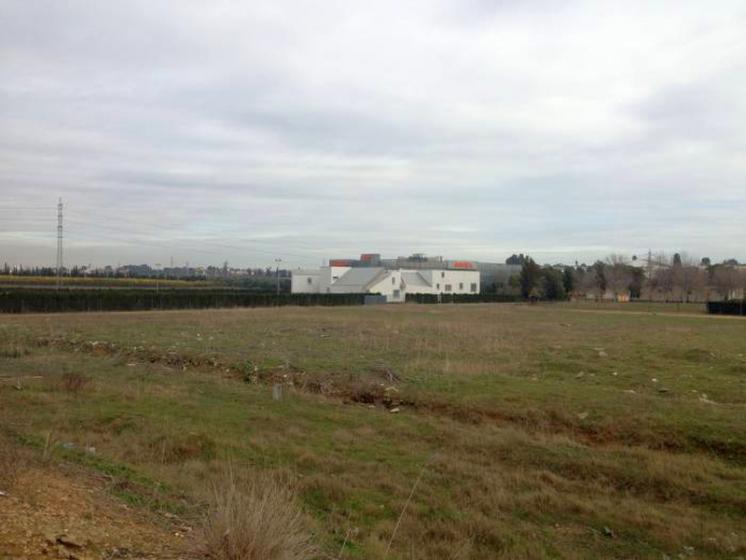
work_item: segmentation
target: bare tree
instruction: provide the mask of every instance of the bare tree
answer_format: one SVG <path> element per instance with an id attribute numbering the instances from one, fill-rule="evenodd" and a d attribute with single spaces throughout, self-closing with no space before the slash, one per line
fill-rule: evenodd
<path id="1" fill-rule="evenodd" d="M 645 265 L 645 276 L 644 287 L 647 293 L 649 299 L 654 299 L 656 294 L 661 294 L 668 300 L 671 290 L 671 279 L 669 274 L 665 271 L 669 269 L 671 265 L 671 259 L 663 252 L 651 253 L 647 258 L 644 259 Z"/>
<path id="2" fill-rule="evenodd" d="M 604 295 L 601 291 L 599 279 L 597 275 L 597 271 L 593 266 L 583 270 L 583 273 L 580 275 L 578 284 L 579 286 L 579 290 L 584 294 L 593 296 L 597 299 Z"/>
<path id="3" fill-rule="evenodd" d="M 721 265 L 716 265 L 713 269 L 711 283 L 722 299 L 729 299 L 734 296 L 735 292 L 740 288 L 744 288 L 744 282 L 746 279 L 746 275 L 742 274 L 735 268 L 731 266 Z"/>
<path id="4" fill-rule="evenodd" d="M 706 273 L 697 264 L 697 260 L 686 254 L 681 254 L 677 253 L 678 258 L 673 261 L 671 269 L 673 286 L 679 298 L 683 302 L 688 302 L 692 299 L 702 299 L 704 295 L 704 291 L 706 283 Z"/>
<path id="5" fill-rule="evenodd" d="M 674 278 L 674 273 L 671 267 L 662 267 L 654 270 L 652 278 L 649 281 L 652 292 L 657 292 L 663 295 L 666 301 L 672 300 L 675 285 Z"/>
<path id="6" fill-rule="evenodd" d="M 629 265 L 629 259 L 623 255 L 619 254 L 612 254 L 607 257 L 606 261 L 609 265 L 613 266 L 620 265 Z"/>
<path id="7" fill-rule="evenodd" d="M 633 271 L 628 259 L 624 255 L 612 254 L 607 258 L 605 267 L 606 287 L 617 297 L 621 295 L 629 295 L 630 291 L 630 286 L 634 279 Z"/>
<path id="8" fill-rule="evenodd" d="M 653 253 L 651 260 L 654 268 L 658 269 L 661 268 L 665 268 L 671 266 L 672 258 L 669 258 L 665 252 L 659 252 L 654 254 Z"/>
<path id="9" fill-rule="evenodd" d="M 624 295 L 628 294 L 630 290 L 630 284 L 632 283 L 633 277 L 632 273 L 627 266 L 619 265 L 608 267 L 607 274 L 607 286 L 612 291 L 615 296 Z"/>

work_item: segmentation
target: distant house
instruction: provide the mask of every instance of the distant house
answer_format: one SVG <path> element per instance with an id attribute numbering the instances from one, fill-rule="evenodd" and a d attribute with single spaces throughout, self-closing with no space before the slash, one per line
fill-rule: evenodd
<path id="1" fill-rule="evenodd" d="M 619 293 L 613 294 L 615 297 L 615 301 L 619 302 L 620 303 L 629 303 L 631 300 L 631 295 L 629 291 L 628 290 Z"/>
<path id="2" fill-rule="evenodd" d="M 587 300 L 597 301 L 599 300 L 607 302 L 612 302 L 627 303 L 631 301 L 631 293 L 627 290 L 616 292 L 610 289 L 608 289 L 599 297 L 597 292 L 590 291 L 585 294 Z"/>
<path id="3" fill-rule="evenodd" d="M 420 268 L 416 269 L 390 268 L 386 266 L 353 266 L 356 262 L 338 259 L 330 261 L 330 265 L 316 269 L 300 269 L 293 272 L 291 279 L 291 293 L 356 293 L 379 294 L 385 296 L 387 301 L 397 303 L 404 302 L 407 294 L 477 294 L 480 290 L 480 273 L 473 265 L 469 267 L 467 261 L 453 261 L 457 264 L 450 267 L 446 263 L 439 268 Z M 381 261 L 377 259 L 367 259 L 377 264 Z"/>

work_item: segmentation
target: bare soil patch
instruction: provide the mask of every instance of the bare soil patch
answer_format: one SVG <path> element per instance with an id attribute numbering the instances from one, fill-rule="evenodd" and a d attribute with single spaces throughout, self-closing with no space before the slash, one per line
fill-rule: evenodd
<path id="1" fill-rule="evenodd" d="M 152 559 L 189 558 L 191 528 L 169 519 L 162 519 L 141 509 L 133 509 L 107 494 L 105 482 L 77 469 L 64 472 L 51 466 L 36 466 L 25 469 L 18 477 L 11 491 L 0 497 L 0 557 L 32 559 L 66 558 L 89 559 Z"/>

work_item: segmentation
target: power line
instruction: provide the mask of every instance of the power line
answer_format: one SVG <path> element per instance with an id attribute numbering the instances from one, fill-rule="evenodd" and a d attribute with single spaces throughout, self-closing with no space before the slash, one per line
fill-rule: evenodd
<path id="1" fill-rule="evenodd" d="M 56 265 L 57 285 L 57 289 L 60 289 L 62 280 L 63 262 L 63 207 L 62 198 L 60 198 L 57 207 L 57 260 Z"/>
<path id="2" fill-rule="evenodd" d="M 179 250 L 207 254 L 223 258 L 226 254 L 218 249 L 262 254 L 277 258 L 282 257 L 285 262 L 301 264 L 316 260 L 313 255 L 258 248 L 255 244 L 263 242 L 252 239 L 246 241 L 246 246 L 202 239 L 177 238 L 163 241 L 152 241 L 141 237 L 159 236 L 162 240 L 166 233 L 174 233 L 171 229 L 155 224 L 145 224 L 149 231 L 138 231 L 133 228 L 142 228 L 144 224 L 118 218 L 114 221 L 128 222 L 128 226 L 118 227 L 110 223 L 103 224 L 87 220 L 70 219 L 68 214 L 64 236 L 79 241 L 93 241 L 97 238 L 107 239 L 130 245 L 134 244 L 152 247 L 163 250 L 188 243 L 189 247 L 179 247 Z M 47 219 L 43 216 L 36 213 L 40 211 L 57 210 L 57 256 L 56 269 L 59 277 L 64 269 L 63 252 L 63 206 L 61 198 L 56 207 L 34 206 L 2 207 L 0 211 L 11 212 L 31 212 L 36 215 L 28 221 L 36 222 Z M 22 229 L 24 233 L 34 233 L 27 228 L 19 228 L 15 230 L 5 231 L 0 230 L 0 234 L 18 232 Z M 88 236 L 79 230 L 83 228 L 92 228 L 95 232 Z M 2 221 L 14 221 L 23 220 L 22 216 L 12 216 Z M 101 234 L 98 230 L 106 230 L 122 236 Z M 82 216 L 84 213 L 68 208 L 68 212 Z M 48 220 L 54 219 L 54 214 L 49 213 Z M 48 230 L 38 228 L 37 232 L 41 233 Z M 70 224 L 81 227 L 69 229 Z M 196 248 L 196 244 L 207 248 Z"/>

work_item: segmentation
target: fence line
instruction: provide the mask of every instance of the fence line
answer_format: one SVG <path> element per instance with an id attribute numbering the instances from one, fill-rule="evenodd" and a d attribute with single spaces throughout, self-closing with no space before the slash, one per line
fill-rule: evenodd
<path id="1" fill-rule="evenodd" d="M 88 289 L 84 290 L 68 289 L 57 290 L 49 289 L 0 289 L 0 313 L 41 313 L 85 311 L 123 311 L 252 307 L 266 307 L 291 305 L 306 306 L 316 306 L 363 305 L 364 294 L 261 294 L 231 290 L 174 289 L 155 291 L 149 290 L 100 290 Z"/>
<path id="2" fill-rule="evenodd" d="M 739 315 L 746 316 L 746 300 L 727 300 L 729 301 L 707 302 L 707 310 L 709 314 Z"/>

